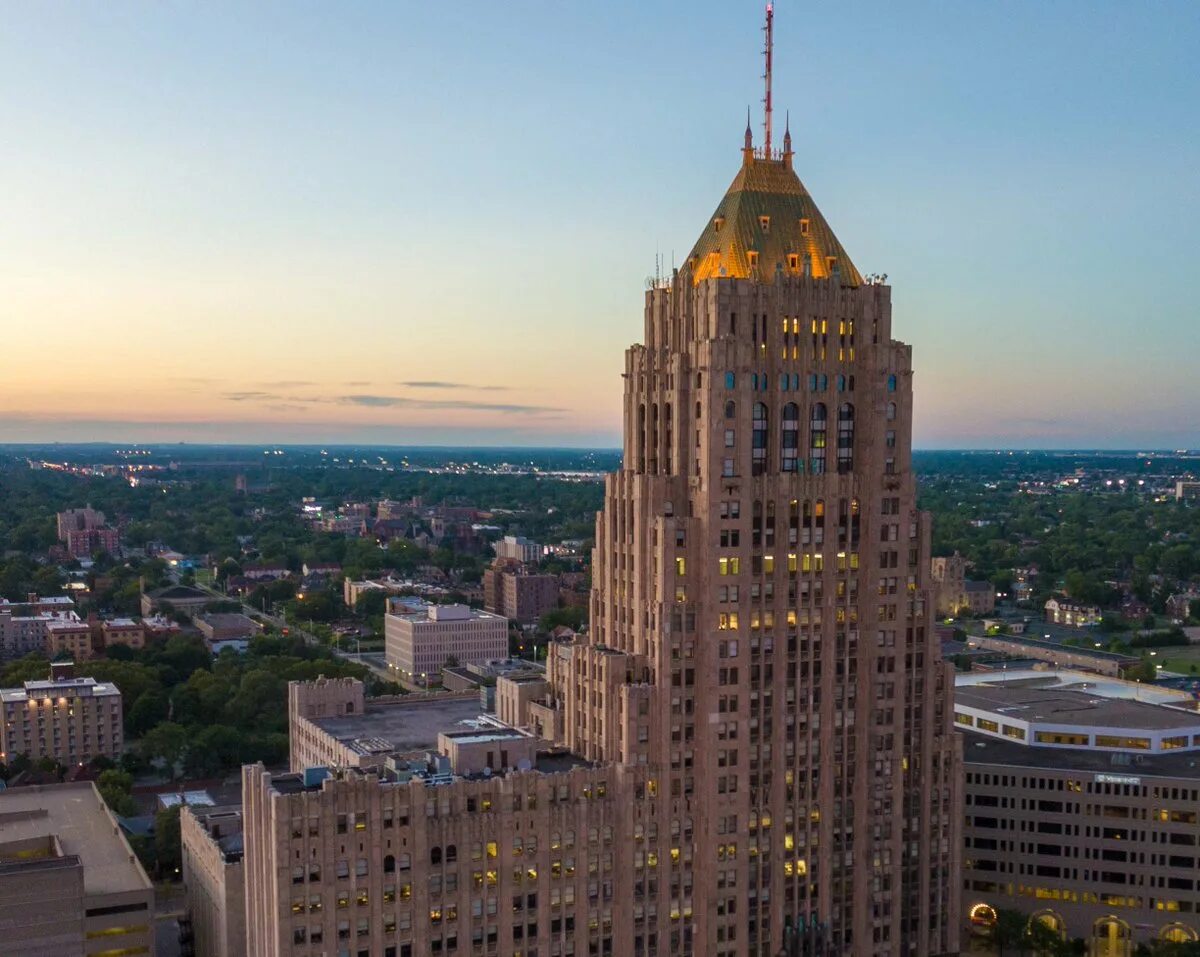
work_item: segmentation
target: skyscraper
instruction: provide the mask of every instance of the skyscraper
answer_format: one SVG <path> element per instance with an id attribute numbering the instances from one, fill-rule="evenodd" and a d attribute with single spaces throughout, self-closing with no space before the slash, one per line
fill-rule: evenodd
<path id="1" fill-rule="evenodd" d="M 659 885 L 690 888 L 694 924 L 681 943 L 707 953 L 937 954 L 956 951 L 959 915 L 960 753 L 951 727 L 952 678 L 931 628 L 928 516 L 917 511 L 911 466 L 912 348 L 893 338 L 890 286 L 862 277 L 795 172 L 790 129 L 779 152 L 772 148 L 755 148 L 747 126 L 740 168 L 681 270 L 646 294 L 645 341 L 625 353 L 624 466 L 609 478 L 596 532 L 590 634 L 560 660 L 551 682 L 562 692 L 565 743 L 593 760 L 648 765 L 665 800 L 654 805 L 659 833 L 693 832 L 692 864 L 667 864 Z"/>
<path id="2" fill-rule="evenodd" d="M 247 953 L 310 955 L 336 942 L 339 954 L 367 957 L 463 952 L 482 957 L 612 957 L 699 954 L 721 957 L 930 957 L 957 952 L 960 916 L 961 750 L 952 722 L 952 674 L 933 635 L 928 518 L 916 510 L 911 462 L 911 349 L 891 336 L 890 288 L 860 275 L 796 175 L 790 131 L 778 152 L 770 146 L 770 110 L 759 150 L 747 128 L 739 171 L 684 265 L 646 294 L 645 341 L 626 354 L 623 467 L 607 479 L 603 511 L 597 517 L 589 632 L 548 649 L 546 681 L 529 691 L 502 677 L 497 695 L 510 728 L 459 695 L 371 704 L 356 681 L 296 684 L 289 696 L 294 768 L 282 776 L 255 765 L 244 769 Z"/>

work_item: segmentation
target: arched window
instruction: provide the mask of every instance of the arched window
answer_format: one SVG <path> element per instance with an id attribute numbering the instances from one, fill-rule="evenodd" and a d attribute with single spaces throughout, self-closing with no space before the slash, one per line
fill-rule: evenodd
<path id="1" fill-rule="evenodd" d="M 821 474 L 825 472 L 827 436 L 827 411 L 824 403 L 816 403 L 812 406 L 810 421 L 810 456 L 809 471 L 813 474 Z"/>
<path id="2" fill-rule="evenodd" d="M 398 867 L 400 871 L 408 871 L 411 867 L 411 855 L 407 853 L 403 853 L 399 855 L 398 862 Z"/>
<path id="3" fill-rule="evenodd" d="M 846 385 L 846 376 L 839 374 L 836 378 L 836 388 L 839 393 L 845 391 Z"/>
<path id="4" fill-rule="evenodd" d="M 726 419 L 731 419 L 735 418 L 736 412 L 736 406 L 734 401 L 730 400 L 725 403 L 724 415 Z"/>
<path id="5" fill-rule="evenodd" d="M 819 387 L 818 391 L 823 392 L 827 391 L 828 387 L 828 376 L 823 373 L 820 377 Z"/>
<path id="6" fill-rule="evenodd" d="M 886 415 L 887 421 L 894 421 L 896 418 L 897 408 L 895 403 L 890 403 L 887 406 Z"/>
<path id="7" fill-rule="evenodd" d="M 854 406 L 849 403 L 844 403 L 839 407 L 838 421 L 837 467 L 839 474 L 847 474 L 853 470 L 854 458 L 853 452 L 854 440 Z"/>
<path id="8" fill-rule="evenodd" d="M 809 392 L 816 392 L 818 387 L 819 379 L 816 374 L 809 374 Z"/>
<path id="9" fill-rule="evenodd" d="M 396 865 L 395 858 L 393 855 L 388 855 L 384 857 L 383 866 L 384 873 L 394 873 Z"/>
<path id="10" fill-rule="evenodd" d="M 430 865 L 440 865 L 442 861 L 442 849 L 438 846 L 430 847 Z"/>
<path id="11" fill-rule="evenodd" d="M 766 405 L 762 403 L 755 403 L 753 410 L 752 433 L 752 475 L 761 475 L 765 473 L 767 464 L 768 416 Z"/>
<path id="12" fill-rule="evenodd" d="M 781 470 L 785 472 L 797 472 L 798 458 L 799 408 L 796 403 L 787 403 L 782 410 L 781 443 Z"/>
<path id="13" fill-rule="evenodd" d="M 446 863 L 455 863 L 457 860 L 457 854 L 456 845 L 452 844 L 446 847 L 445 858 Z"/>

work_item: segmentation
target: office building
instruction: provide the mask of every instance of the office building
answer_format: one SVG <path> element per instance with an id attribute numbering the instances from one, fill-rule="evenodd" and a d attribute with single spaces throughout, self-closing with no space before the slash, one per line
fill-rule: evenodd
<path id="1" fill-rule="evenodd" d="M 392 613 L 385 615 L 385 650 L 387 663 L 403 680 L 423 685 L 434 681 L 445 664 L 481 664 L 508 656 L 508 623 L 505 618 L 463 605 L 428 605 L 418 610 L 400 614 Z"/>
<path id="2" fill-rule="evenodd" d="M 955 699 L 956 722 L 963 730 L 966 779 L 964 885 L 966 917 L 977 931 L 985 931 L 999 909 L 1018 909 L 1067 936 L 1087 939 L 1090 957 L 1129 957 L 1138 942 L 1200 940 L 1200 890 L 1196 866 L 1200 843 L 1200 719 L 1195 700 L 1185 693 L 1079 672 L 1060 671 L 961 676 Z"/>
<path id="3" fill-rule="evenodd" d="M 154 895 L 152 885 L 92 782 L 14 788 L 0 792 L 0 925 L 3 929 L 0 951 L 23 957 L 83 957 L 87 955 L 148 955 L 154 953 Z"/>

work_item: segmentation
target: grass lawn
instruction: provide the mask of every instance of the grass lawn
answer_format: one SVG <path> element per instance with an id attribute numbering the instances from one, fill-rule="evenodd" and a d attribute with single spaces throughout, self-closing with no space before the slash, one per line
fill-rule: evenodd
<path id="1" fill-rule="evenodd" d="M 1155 663 L 1163 665 L 1163 670 L 1175 672 L 1186 675 L 1192 674 L 1191 666 L 1196 665 L 1196 673 L 1200 675 L 1200 644 L 1189 646 L 1171 646 L 1147 649 L 1158 653 L 1151 658 Z"/>

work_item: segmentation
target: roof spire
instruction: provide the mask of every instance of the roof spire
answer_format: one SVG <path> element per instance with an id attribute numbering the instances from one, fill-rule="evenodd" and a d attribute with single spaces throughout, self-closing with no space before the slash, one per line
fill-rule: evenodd
<path id="1" fill-rule="evenodd" d="M 785 112 L 785 132 L 783 142 L 783 156 L 785 164 L 790 168 L 793 154 L 790 130 L 790 111 Z"/>
<path id="2" fill-rule="evenodd" d="M 765 37 L 764 55 L 765 61 L 764 82 L 765 86 L 764 105 L 764 155 L 766 159 L 771 159 L 772 133 L 772 70 L 773 48 L 773 2 L 769 0 L 766 5 L 764 33 Z"/>
<path id="3" fill-rule="evenodd" d="M 747 122 L 744 137 L 744 146 L 743 150 L 745 162 L 749 162 L 753 155 L 753 142 L 750 113 L 750 107 L 747 105 Z"/>

